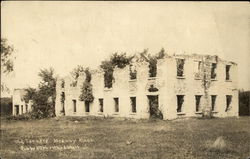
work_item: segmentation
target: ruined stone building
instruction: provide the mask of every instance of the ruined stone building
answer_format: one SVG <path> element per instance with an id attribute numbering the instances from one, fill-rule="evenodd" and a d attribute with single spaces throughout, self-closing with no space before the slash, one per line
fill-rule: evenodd
<path id="1" fill-rule="evenodd" d="M 30 99 L 28 102 L 24 102 L 26 101 L 22 98 L 24 97 L 26 93 L 25 89 L 14 89 L 13 94 L 12 101 L 13 99 L 12 105 L 13 115 L 21 115 L 25 113 L 30 112 L 32 109 L 32 102 Z"/>
<path id="2" fill-rule="evenodd" d="M 180 117 L 199 117 L 205 115 L 210 115 L 218 117 L 238 116 L 238 100 L 237 77 L 237 66 L 234 62 L 224 61 L 216 56 L 200 55 L 179 55 L 167 56 L 163 59 L 157 60 L 156 70 L 155 74 L 151 74 L 149 70 L 149 64 L 146 62 L 135 62 L 127 66 L 122 69 L 118 68 L 114 68 L 112 87 L 109 88 L 105 87 L 104 78 L 104 73 L 101 69 L 91 71 L 92 76 L 91 81 L 94 99 L 93 102 L 85 102 L 79 100 L 82 84 L 86 77 L 84 73 L 79 77 L 75 86 L 71 85 L 73 79 L 69 76 L 62 78 L 57 81 L 56 112 L 57 116 L 65 115 L 66 116 L 96 116 L 138 118 L 136 119 L 149 118 L 155 116 L 159 116 L 165 119 L 172 119 Z M 136 71 L 135 76 L 131 76 L 131 71 Z"/>

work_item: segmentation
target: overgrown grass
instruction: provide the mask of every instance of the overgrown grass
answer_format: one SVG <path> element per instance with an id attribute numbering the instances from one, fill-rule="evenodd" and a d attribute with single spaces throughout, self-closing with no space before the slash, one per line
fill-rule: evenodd
<path id="1" fill-rule="evenodd" d="M 8 159 L 14 158 L 21 159 L 26 159 L 31 158 L 42 159 L 46 158 L 53 159 L 58 158 L 62 159 L 75 158 L 94 158 L 109 159 L 113 158 L 118 159 L 137 158 L 156 159 L 156 158 L 171 159 L 244 159 L 250 156 L 250 117 L 235 118 L 217 119 L 218 118 L 200 120 L 198 119 L 182 119 L 170 121 L 154 120 L 135 120 L 108 118 L 100 118 L 92 117 L 86 118 L 62 117 L 60 118 L 55 118 L 23 121 L 2 119 L 1 126 L 1 142 L 0 157 Z M 21 146 L 31 147 L 36 145 L 45 147 L 74 145 L 79 147 L 77 149 L 57 150 L 45 150 L 25 151 L 21 150 Z M 75 140 L 75 144 L 69 143 L 56 143 L 52 141 L 55 139 L 67 141 Z M 49 143 L 37 143 L 31 142 L 40 139 L 47 139 Z M 23 140 L 24 143 L 19 142 Z"/>

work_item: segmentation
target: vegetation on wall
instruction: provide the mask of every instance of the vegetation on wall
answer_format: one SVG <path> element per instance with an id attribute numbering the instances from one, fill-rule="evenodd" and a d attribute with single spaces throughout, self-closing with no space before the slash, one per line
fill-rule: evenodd
<path id="1" fill-rule="evenodd" d="M 65 84 L 65 81 L 63 79 L 61 82 L 61 88 L 64 88 Z"/>
<path id="2" fill-rule="evenodd" d="M 185 60 L 183 59 L 177 59 L 176 63 L 177 61 L 177 76 L 181 77 L 182 76 L 184 75 L 184 68 Z"/>
<path id="3" fill-rule="evenodd" d="M 150 85 L 150 87 L 148 89 L 149 92 L 157 92 L 158 91 L 158 87 L 157 89 L 154 85 Z"/>
<path id="4" fill-rule="evenodd" d="M 207 56 L 203 59 L 202 64 L 202 70 L 201 72 L 203 73 L 202 78 L 202 87 L 204 91 L 204 95 L 205 103 L 207 104 L 203 105 L 206 107 L 203 107 L 202 112 L 202 116 L 205 118 L 211 118 L 212 116 L 212 108 L 210 106 L 210 98 L 209 93 L 208 91 L 211 85 L 211 65 L 210 60 L 211 62 L 211 57 L 209 56 Z"/>
<path id="5" fill-rule="evenodd" d="M 63 92 L 61 92 L 61 96 L 60 99 L 61 103 L 64 103 L 65 99 L 65 93 Z"/>
<path id="6" fill-rule="evenodd" d="M 126 55 L 126 53 L 120 53 L 122 54 L 114 53 L 108 60 L 102 61 L 101 65 L 100 66 L 104 71 L 104 83 L 105 87 L 110 88 L 112 87 L 113 81 L 114 80 L 113 73 L 115 67 L 122 68 L 126 67 L 126 65 L 130 65 L 130 79 L 136 79 L 137 74 L 136 70 L 132 70 L 131 63 L 132 59 L 136 56 L 135 55 L 129 56 Z M 153 56 L 149 54 L 147 49 L 146 49 L 141 53 L 139 53 L 139 56 L 138 61 L 145 61 L 149 63 L 149 76 L 151 77 L 155 77 L 157 73 L 157 60 L 162 59 L 166 56 L 166 53 L 163 47 L 157 54 Z"/>
<path id="7" fill-rule="evenodd" d="M 129 72 L 130 70 L 130 80 L 133 80 L 137 78 L 137 71 L 134 67 L 133 69 L 133 65 L 130 64 L 129 70 L 130 68 Z"/>
<path id="8" fill-rule="evenodd" d="M 77 82 L 80 75 L 80 74 L 84 72 L 84 67 L 80 65 L 77 66 L 77 67 L 73 69 L 74 70 L 70 72 L 70 73 L 74 80 L 73 81 L 70 85 L 73 87 L 76 87 L 77 86 Z"/>
<path id="9" fill-rule="evenodd" d="M 113 53 L 109 59 L 109 60 L 102 61 L 101 65 L 100 66 L 104 71 L 104 83 L 105 87 L 110 88 L 112 87 L 113 81 L 113 72 L 115 67 L 122 68 L 123 68 L 130 64 L 133 57 L 134 56 L 127 56 L 126 53 L 120 53 L 122 54 L 115 53 L 114 54 Z"/>
<path id="10" fill-rule="evenodd" d="M 156 77 L 157 73 L 157 62 L 159 59 L 163 59 L 166 55 L 165 49 L 163 47 L 157 54 L 153 56 L 148 53 L 148 49 L 146 49 L 141 53 L 140 54 L 140 59 L 142 59 L 142 61 L 145 61 L 149 63 L 149 77 Z"/>
<path id="11" fill-rule="evenodd" d="M 89 102 L 93 102 L 94 98 L 93 94 L 92 85 L 90 82 L 91 82 L 91 74 L 89 70 L 89 68 L 85 68 L 84 71 L 86 77 L 84 82 L 83 83 L 81 90 L 81 95 L 80 93 L 79 100 L 82 101 Z"/>

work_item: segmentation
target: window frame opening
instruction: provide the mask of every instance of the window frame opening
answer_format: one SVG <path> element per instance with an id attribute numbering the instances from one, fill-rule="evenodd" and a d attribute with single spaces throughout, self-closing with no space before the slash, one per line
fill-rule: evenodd
<path id="1" fill-rule="evenodd" d="M 201 80 L 202 78 L 201 70 L 202 62 L 203 61 L 194 61 L 195 63 L 195 67 L 194 78 L 197 80 Z"/>
<path id="2" fill-rule="evenodd" d="M 25 108 L 27 114 L 28 111 L 28 104 L 25 104 Z"/>
<path id="3" fill-rule="evenodd" d="M 15 115 L 19 115 L 20 114 L 19 109 L 19 105 L 15 105 Z"/>
<path id="4" fill-rule="evenodd" d="M 104 99 L 102 98 L 100 98 L 98 99 L 99 103 L 99 112 L 103 113 L 104 109 Z"/>
<path id="5" fill-rule="evenodd" d="M 23 109 L 23 105 L 21 105 L 21 114 L 25 113 L 24 112 Z"/>
<path id="6" fill-rule="evenodd" d="M 147 95 L 148 100 L 149 112 L 150 118 L 155 119 L 153 118 L 163 119 L 163 115 L 160 109 L 159 108 L 159 95 Z"/>
<path id="7" fill-rule="evenodd" d="M 230 81 L 231 79 L 230 73 L 231 65 L 226 65 L 225 69 L 226 73 L 226 77 L 225 78 L 226 81 Z"/>
<path id="8" fill-rule="evenodd" d="M 90 111 L 90 102 L 89 101 L 85 101 L 84 103 L 85 107 L 85 113 L 89 113 Z"/>
<path id="9" fill-rule="evenodd" d="M 183 106 L 184 104 L 184 96 L 186 95 L 176 95 L 177 101 L 177 110 L 176 108 L 177 113 L 183 113 L 184 111 L 183 112 L 184 108 Z"/>
<path id="10" fill-rule="evenodd" d="M 119 99 L 120 98 L 117 97 L 113 98 L 114 102 L 114 111 L 115 113 L 119 113 Z"/>
<path id="11" fill-rule="evenodd" d="M 212 112 L 216 111 L 216 103 L 217 95 L 211 95 L 211 110 Z"/>
<path id="12" fill-rule="evenodd" d="M 132 80 L 136 80 L 137 78 L 137 71 L 134 65 L 129 65 L 129 79 Z"/>
<path id="13" fill-rule="evenodd" d="M 195 109 L 196 107 L 195 112 L 201 112 L 201 99 L 202 95 L 195 95 Z"/>
<path id="14" fill-rule="evenodd" d="M 212 63 L 211 66 L 211 73 L 210 77 L 213 81 L 214 80 L 217 78 L 216 68 L 217 70 L 217 63 Z"/>
<path id="15" fill-rule="evenodd" d="M 76 99 L 72 99 L 73 105 L 73 113 L 76 113 L 77 110 L 76 105 Z"/>
<path id="16" fill-rule="evenodd" d="M 136 97 L 130 97 L 131 113 L 137 113 L 137 108 L 136 101 Z"/>
<path id="17" fill-rule="evenodd" d="M 232 99 L 232 95 L 226 95 L 226 107 L 225 112 L 227 112 L 231 110 Z"/>
<path id="18" fill-rule="evenodd" d="M 176 73 L 177 77 L 184 77 L 185 76 L 184 71 L 185 63 L 185 59 L 178 58 L 177 60 L 176 58 L 176 66 L 177 72 Z"/>

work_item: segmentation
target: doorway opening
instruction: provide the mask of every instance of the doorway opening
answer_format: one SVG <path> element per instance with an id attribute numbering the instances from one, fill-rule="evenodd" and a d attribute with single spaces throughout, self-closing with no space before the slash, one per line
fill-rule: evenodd
<path id="1" fill-rule="evenodd" d="M 85 101 L 85 112 L 90 112 L 90 103 L 87 101 Z"/>
<path id="2" fill-rule="evenodd" d="M 158 95 L 148 95 L 147 98 L 148 96 L 148 100 L 149 108 L 150 118 L 156 118 L 163 119 L 163 115 L 161 111 L 159 109 Z"/>
<path id="3" fill-rule="evenodd" d="M 19 115 L 19 105 L 15 105 L 15 115 Z"/>

